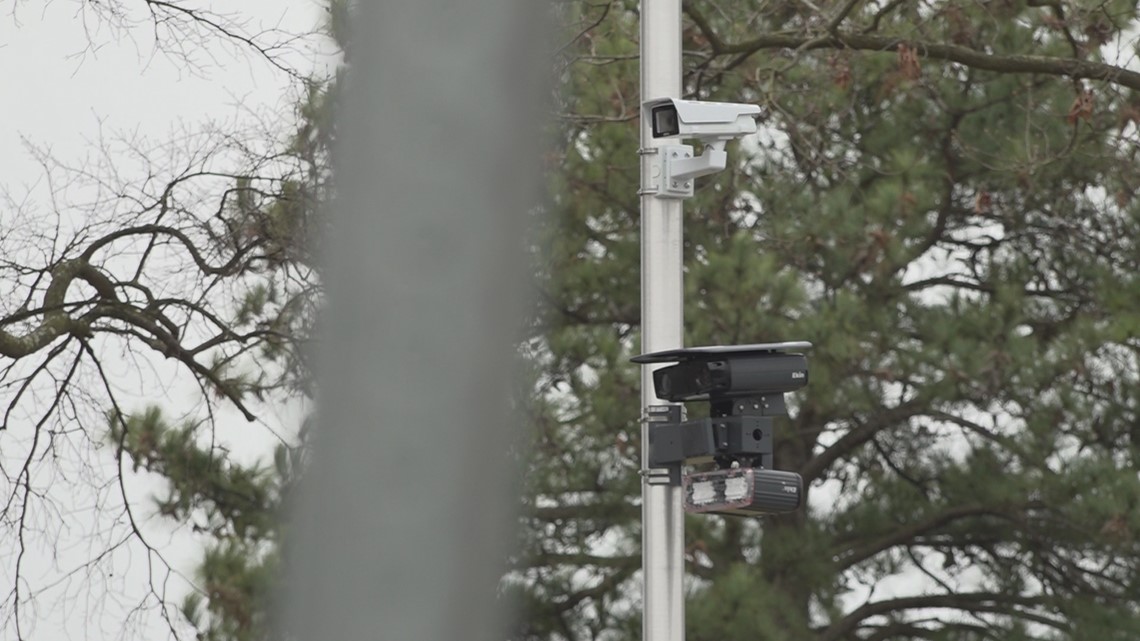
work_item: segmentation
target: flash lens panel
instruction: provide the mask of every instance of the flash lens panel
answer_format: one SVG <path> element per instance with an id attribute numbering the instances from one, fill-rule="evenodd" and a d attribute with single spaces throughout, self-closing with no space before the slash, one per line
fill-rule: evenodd
<path id="1" fill-rule="evenodd" d="M 716 491 L 715 484 L 711 481 L 704 481 L 702 482 L 695 482 L 691 484 L 691 491 L 690 500 L 692 504 L 697 505 L 705 504 L 716 500 Z"/>
<path id="2" fill-rule="evenodd" d="M 725 479 L 725 500 L 730 502 L 742 500 L 749 496 L 751 492 L 748 480 L 744 475 Z"/>

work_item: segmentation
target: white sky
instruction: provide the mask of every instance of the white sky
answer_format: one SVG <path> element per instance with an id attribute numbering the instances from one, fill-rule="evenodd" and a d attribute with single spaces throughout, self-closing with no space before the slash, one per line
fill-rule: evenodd
<path id="1" fill-rule="evenodd" d="M 288 113 L 296 92 L 288 75 L 259 58 L 216 39 L 203 49 L 192 42 L 185 46 L 197 57 L 192 61 L 155 51 L 154 30 L 144 22 L 133 27 L 111 24 L 76 0 L 55 0 L 44 5 L 23 0 L 0 0 L 0 189 L 33 210 L 46 213 L 50 195 L 42 168 L 35 162 L 25 143 L 48 151 L 62 161 L 79 165 L 99 151 L 100 137 L 145 137 L 156 143 L 209 123 L 241 123 L 268 112 Z M 109 640 L 123 638 L 123 617 L 134 601 L 99 600 L 83 581 L 107 581 L 107 577 L 77 577 L 25 615 L 24 636 L 43 641 L 74 639 Z M 191 6 L 216 6 L 232 14 L 238 10 L 252 32 L 274 27 L 292 33 L 310 32 L 323 16 L 320 0 L 244 0 L 238 4 L 199 0 Z M 47 577 L 68 565 L 69 554 L 81 559 L 93 544 L 83 541 L 84 527 L 66 531 L 63 544 L 31 545 L 25 563 L 32 576 Z M 112 583 L 134 593 L 145 576 L 146 555 L 135 551 L 123 555 Z M 316 38 L 295 44 L 287 59 L 292 67 L 307 73 L 320 59 L 315 50 L 321 44 Z M 190 572 L 197 554 L 184 535 L 166 537 L 171 559 L 180 559 Z M 138 638 L 163 639 L 161 621 L 143 618 L 133 630 Z M 167 390 L 170 402 L 189 403 L 192 396 L 187 385 L 165 380 L 158 388 Z M 0 553 L 0 594 L 9 594 L 12 556 Z M 129 19 L 146 18 L 144 0 L 119 0 Z M 7 460 L 18 443 L 19 434 L 0 433 L 0 451 Z M 0 639 L 14 638 L 7 612 L 0 612 Z M 0 549 L 13 549 L 12 530 L 0 529 Z M 247 431 L 245 444 L 268 444 L 268 436 Z M 12 213 L 0 199 L 0 226 L 13 223 Z M 113 455 L 105 450 L 88 459 L 112 464 Z M 75 506 L 64 506 L 80 513 L 91 508 L 77 497 Z M 63 466 L 79 469 L 85 456 Z M 137 494 L 143 495 L 151 489 L 140 484 Z M 178 601 L 184 592 L 172 584 Z"/>

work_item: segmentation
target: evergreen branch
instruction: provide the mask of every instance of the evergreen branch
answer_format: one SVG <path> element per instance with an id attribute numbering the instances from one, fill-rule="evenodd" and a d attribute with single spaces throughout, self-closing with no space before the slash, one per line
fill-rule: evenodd
<path id="1" fill-rule="evenodd" d="M 851 12 L 858 4 L 862 0 L 847 0 L 846 4 L 836 14 L 829 22 L 826 29 L 829 33 L 838 34 L 838 28 Z"/>
<path id="2" fill-rule="evenodd" d="M 612 0 L 606 2 L 604 7 L 598 18 L 583 28 L 575 35 L 566 42 L 557 48 L 554 55 L 560 55 L 580 40 L 587 34 L 601 24 L 606 19 L 610 12 L 613 5 Z"/>
<path id="3" fill-rule="evenodd" d="M 607 575 L 595 586 L 570 593 L 565 600 L 558 603 L 559 609 L 564 612 L 569 611 L 576 607 L 583 601 L 599 599 L 632 576 L 636 568 L 636 565 L 619 569 Z"/>
<path id="4" fill-rule="evenodd" d="M 1023 596 L 1001 593 L 976 592 L 972 593 L 940 594 L 898 598 L 866 603 L 823 631 L 818 641 L 836 641 L 846 637 L 858 627 L 861 622 L 869 618 L 903 610 L 936 609 L 951 609 L 977 613 L 982 612 L 1014 616 L 1062 631 L 1068 630 L 1069 626 L 1065 621 L 1033 612 L 1028 609 L 1049 604 L 1050 600 L 1043 596 Z"/>
<path id="5" fill-rule="evenodd" d="M 1004 512 L 992 506 L 980 504 L 974 504 L 950 508 L 925 520 L 894 531 L 876 540 L 857 546 L 849 546 L 850 539 L 838 541 L 847 550 L 838 552 L 840 568 L 847 568 L 853 566 L 878 554 L 961 519 L 977 516 L 986 516 L 1007 517 L 1008 510 Z"/>
<path id="6" fill-rule="evenodd" d="M 725 51 L 726 45 L 709 23 L 703 12 L 696 8 L 690 0 L 686 0 L 683 4 L 683 12 L 688 15 L 690 19 L 709 43 L 713 57 L 726 53 Z"/>
<path id="7" fill-rule="evenodd" d="M 972 68 L 1001 73 L 1035 73 L 1079 79 L 1098 80 L 1134 89 L 1140 90 L 1140 73 L 1122 67 L 1094 61 L 1046 56 L 1011 54 L 992 54 L 960 45 L 932 42 L 915 41 L 897 36 L 835 32 L 819 36 L 775 33 L 765 34 L 744 42 L 726 43 L 717 35 L 703 15 L 686 2 L 684 10 L 709 43 L 714 56 L 720 55 L 749 56 L 762 50 L 784 49 L 801 51 L 819 49 L 840 49 L 895 53 L 901 44 L 914 49 L 927 58 L 946 61 Z"/>
<path id="8" fill-rule="evenodd" d="M 937 631 L 920 625 L 915 622 L 897 622 L 882 626 L 876 626 L 872 628 L 875 632 L 869 636 L 863 637 L 863 641 L 884 641 L 888 639 L 911 638 L 934 638 L 943 631 L 948 630 L 960 631 L 964 633 L 978 635 L 979 639 L 995 638 L 990 628 L 981 625 L 962 622 L 940 622 L 940 626 Z"/>
<path id="9" fill-rule="evenodd" d="M 954 414 L 937 410 L 931 410 L 928 415 L 932 418 L 954 424 L 1000 447 L 1019 455 L 1024 455 L 1023 449 L 1014 440 L 991 431 L 979 423 Z"/>
<path id="10" fill-rule="evenodd" d="M 915 546 L 905 546 L 905 553 L 917 569 L 930 579 L 933 583 L 937 585 L 947 592 L 954 592 L 957 590 L 943 579 L 926 567 L 924 555 L 921 559 L 915 551 Z"/>
<path id="11" fill-rule="evenodd" d="M 875 13 L 869 26 L 863 31 L 866 33 L 877 31 L 882 20 L 885 17 L 897 8 L 907 2 L 907 0 L 892 0 L 887 3 Z"/>
<path id="12" fill-rule="evenodd" d="M 602 504 L 592 503 L 593 504 L 569 505 L 563 505 L 528 509 L 524 514 L 524 517 L 548 522 L 579 519 L 599 518 L 598 513 L 599 508 L 610 507 Z M 631 516 L 636 514 L 636 508 L 632 506 L 620 506 L 628 511 Z"/>
<path id="13" fill-rule="evenodd" d="M 640 555 L 614 556 L 607 556 L 585 553 L 554 553 L 540 552 L 540 553 L 521 558 L 512 566 L 516 569 L 539 567 L 570 566 L 580 567 L 589 566 L 604 568 L 631 569 L 636 569 L 640 567 L 641 559 Z"/>
<path id="14" fill-rule="evenodd" d="M 879 432 L 923 413 L 928 403 L 926 399 L 917 397 L 904 404 L 878 412 L 874 420 L 866 422 L 850 430 L 824 451 L 809 460 L 799 471 L 804 480 L 805 486 L 817 478 L 833 463 L 873 439 Z"/>
<path id="15" fill-rule="evenodd" d="M 906 284 L 901 288 L 907 292 L 914 292 L 933 287 L 940 287 L 942 286 L 979 292 L 989 294 L 993 294 L 995 290 L 992 285 L 961 280 L 952 276 L 936 276 Z"/>

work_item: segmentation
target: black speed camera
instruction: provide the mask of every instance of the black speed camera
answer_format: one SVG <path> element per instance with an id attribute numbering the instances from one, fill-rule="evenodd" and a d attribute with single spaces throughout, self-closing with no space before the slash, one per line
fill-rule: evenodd
<path id="1" fill-rule="evenodd" d="M 802 483 L 797 473 L 772 470 L 774 417 L 787 414 L 783 394 L 803 388 L 808 382 L 807 360 L 803 354 L 812 344 L 803 341 L 729 346 L 714 346 L 670 350 L 642 355 L 631 360 L 638 363 L 676 363 L 652 372 L 656 397 L 670 402 L 709 401 L 709 418 L 681 421 L 680 409 L 674 406 L 661 407 L 672 412 L 649 411 L 652 421 L 649 429 L 648 456 L 650 466 L 670 469 L 670 482 L 682 484 L 681 466 L 714 462 L 719 470 L 684 475 L 685 505 L 689 512 L 747 515 L 771 514 L 797 510 L 802 500 Z"/>
<path id="2" fill-rule="evenodd" d="M 630 359 L 637 364 L 675 362 L 676 364 L 653 371 L 655 394 L 660 399 L 674 402 L 709 401 L 716 407 L 728 399 L 743 398 L 769 398 L 779 396 L 782 404 L 782 394 L 802 388 L 808 383 L 808 369 L 806 357 L 801 353 L 811 348 L 811 343 L 804 341 L 788 342 L 751 344 L 734 346 L 713 346 L 675 349 L 641 355 Z"/>

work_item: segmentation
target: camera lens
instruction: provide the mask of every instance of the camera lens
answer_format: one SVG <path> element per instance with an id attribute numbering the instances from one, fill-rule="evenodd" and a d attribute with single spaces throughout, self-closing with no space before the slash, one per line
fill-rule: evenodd
<path id="1" fill-rule="evenodd" d="M 671 105 L 664 105 L 653 109 L 652 114 L 652 119 L 653 137 L 660 137 L 679 135 L 679 127 L 678 116 L 675 108 Z"/>

